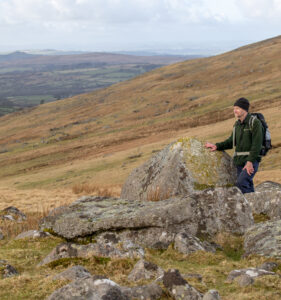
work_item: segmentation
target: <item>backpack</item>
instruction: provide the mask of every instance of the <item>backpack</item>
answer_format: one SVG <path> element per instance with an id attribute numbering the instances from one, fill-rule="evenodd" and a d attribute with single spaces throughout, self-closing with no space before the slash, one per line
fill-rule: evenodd
<path id="1" fill-rule="evenodd" d="M 262 147 L 260 154 L 261 156 L 265 156 L 270 149 L 272 148 L 271 141 L 271 137 L 269 129 L 264 117 L 263 114 L 259 113 L 251 113 L 251 116 L 249 122 L 249 126 L 251 131 L 252 131 L 254 120 L 257 119 L 260 121 L 263 127 L 263 135 L 264 133 Z"/>

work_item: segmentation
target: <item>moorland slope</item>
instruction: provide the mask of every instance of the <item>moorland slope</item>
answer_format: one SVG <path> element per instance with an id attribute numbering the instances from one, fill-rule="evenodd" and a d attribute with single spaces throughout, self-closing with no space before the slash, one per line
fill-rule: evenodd
<path id="1" fill-rule="evenodd" d="M 280 118 L 281 96 L 281 36 L 253 44 L 217 56 L 186 61 L 157 69 L 127 81 L 96 91 L 14 113 L 0 118 L 0 172 L 1 186 L 19 189 L 69 187 L 75 184 L 92 182 L 108 186 L 121 185 L 131 170 L 152 155 L 152 153 L 177 137 L 188 135 L 213 141 L 221 140 L 229 135 L 234 121 L 232 107 L 234 100 L 242 96 L 247 97 L 252 102 L 251 111 L 263 111 L 271 130 L 274 148 L 264 160 L 257 180 L 269 179 L 277 181 L 281 181 L 281 123 Z"/>

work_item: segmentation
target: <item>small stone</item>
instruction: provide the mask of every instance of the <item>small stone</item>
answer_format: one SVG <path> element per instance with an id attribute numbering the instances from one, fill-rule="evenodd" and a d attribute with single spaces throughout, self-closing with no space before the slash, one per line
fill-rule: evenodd
<path id="1" fill-rule="evenodd" d="M 3 277 L 1 278 L 6 278 L 18 275 L 19 274 L 17 270 L 12 266 L 9 264 L 4 260 L 0 260 L 0 278 Z"/>
<path id="2" fill-rule="evenodd" d="M 50 234 L 46 232 L 34 230 L 29 230 L 29 231 L 21 233 L 14 239 L 16 240 L 28 238 L 34 238 L 32 239 L 39 238 L 45 238 L 50 236 Z"/>
<path id="3" fill-rule="evenodd" d="M 4 239 L 4 235 L 2 231 L 1 230 L 0 228 L 0 240 L 3 240 Z"/>
<path id="4" fill-rule="evenodd" d="M 204 296 L 202 300 L 219 300 L 221 299 L 217 290 L 209 290 Z"/>
<path id="5" fill-rule="evenodd" d="M 194 273 L 190 273 L 188 274 L 184 274 L 182 275 L 183 277 L 188 279 L 188 278 L 192 279 L 196 279 L 200 282 L 202 282 L 203 278 L 200 274 Z"/>
<path id="6" fill-rule="evenodd" d="M 149 280 L 149 279 L 161 277 L 164 273 L 164 271 L 159 267 L 155 264 L 141 259 L 134 267 L 130 274 L 128 275 L 128 279 L 132 281 L 137 281 L 145 279 L 145 280 Z"/>
<path id="7" fill-rule="evenodd" d="M 76 266 L 74 266 L 58 274 L 53 277 L 53 280 L 63 279 L 74 280 L 78 279 L 91 277 L 91 273 L 82 266 L 78 265 Z M 101 279 L 103 278 L 98 278 Z"/>
<path id="8" fill-rule="evenodd" d="M 184 299 L 201 300 L 203 296 L 200 292 L 190 285 L 188 283 L 182 276 L 179 271 L 175 269 L 171 269 L 164 273 L 163 279 L 163 283 L 165 287 L 168 291 L 170 295 L 173 299 Z"/>
<path id="9" fill-rule="evenodd" d="M 215 248 L 209 243 L 207 242 L 203 243 L 196 237 L 189 234 L 185 232 L 181 232 L 176 235 L 175 240 L 175 249 L 181 253 L 186 254 L 192 253 L 196 251 L 202 251 L 215 252 Z"/>
<path id="10" fill-rule="evenodd" d="M 250 276 L 245 274 L 242 275 L 237 277 L 233 280 L 235 281 L 240 285 L 238 286 L 245 287 L 251 285 L 254 283 L 254 279 Z"/>
<path id="11" fill-rule="evenodd" d="M 147 285 L 142 286 L 130 287 L 121 287 L 121 291 L 130 299 L 150 300 L 154 300 L 161 299 L 163 292 L 162 288 L 157 284 L 156 283 L 152 283 Z"/>
<path id="12" fill-rule="evenodd" d="M 243 275 L 246 275 L 252 278 L 254 278 L 267 275 L 276 275 L 276 273 L 268 271 L 263 269 L 255 268 L 250 268 L 246 269 L 234 270 L 230 272 L 227 278 L 228 281 L 232 281 L 233 280 L 237 277 L 239 277 Z"/>
<path id="13" fill-rule="evenodd" d="M 21 221 L 26 220 L 26 215 L 18 209 L 15 207 L 11 206 L 6 208 L 2 211 L 7 215 L 11 215 L 12 216 L 14 220 Z"/>
<path id="14" fill-rule="evenodd" d="M 272 271 L 271 272 L 279 266 L 279 264 L 275 262 L 266 262 L 264 263 L 257 268 L 263 269 L 268 271 Z"/>

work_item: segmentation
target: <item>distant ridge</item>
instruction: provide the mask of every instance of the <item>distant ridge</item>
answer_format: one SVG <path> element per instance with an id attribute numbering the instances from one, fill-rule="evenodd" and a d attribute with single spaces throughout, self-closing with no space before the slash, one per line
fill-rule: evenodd
<path id="1" fill-rule="evenodd" d="M 6 61 L 4 62 L 9 62 L 17 60 L 21 60 L 33 58 L 38 56 L 39 55 L 28 54 L 24 52 L 20 51 L 16 51 L 9 54 L 4 54 L 0 55 L 0 62 Z"/>

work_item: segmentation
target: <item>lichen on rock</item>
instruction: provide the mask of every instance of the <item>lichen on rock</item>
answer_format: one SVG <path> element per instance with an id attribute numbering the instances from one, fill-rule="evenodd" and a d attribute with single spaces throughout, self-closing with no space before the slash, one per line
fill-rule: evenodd
<path id="1" fill-rule="evenodd" d="M 134 170 L 128 178 L 122 188 L 121 197 L 134 200 L 150 200 L 154 201 L 166 199 L 173 196 L 192 194 L 195 190 L 201 190 L 209 188 L 234 186 L 236 178 L 236 171 L 231 158 L 227 153 L 219 151 L 211 152 L 205 147 L 203 142 L 192 138 L 181 138 L 167 146 L 142 165 Z M 153 192 L 157 196 L 150 197 Z"/>

